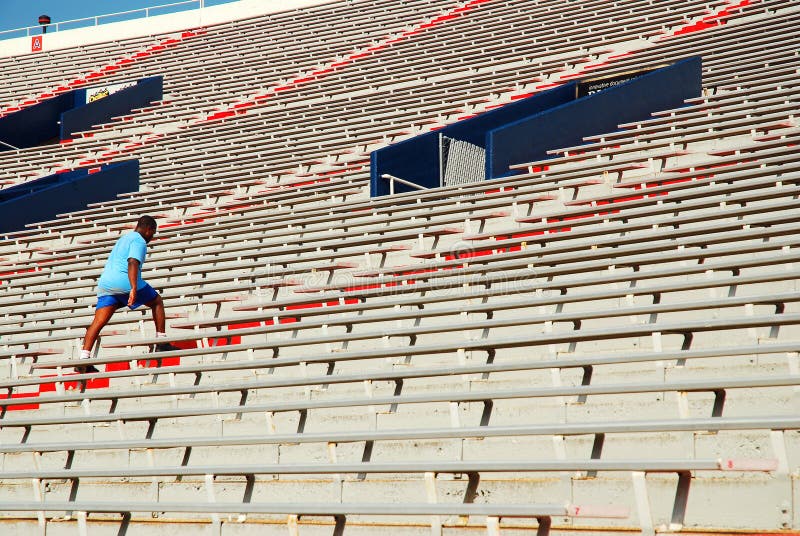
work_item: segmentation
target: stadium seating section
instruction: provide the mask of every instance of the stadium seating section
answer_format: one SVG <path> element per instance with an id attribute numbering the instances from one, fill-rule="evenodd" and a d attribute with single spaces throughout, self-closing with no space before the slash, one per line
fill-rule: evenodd
<path id="1" fill-rule="evenodd" d="M 8 114 L 72 89 L 163 75 L 164 99 L 56 143 L 0 152 L 0 185 L 4 188 L 80 167 L 139 159 L 141 190 L 0 236 L 0 533 L 5 534 L 432 534 L 632 533 L 800 531 L 800 277 L 800 123 L 800 3 L 796 0 L 650 0 L 565 2 L 557 0 L 346 0 L 177 32 L 0 59 L 0 114 Z M 512 177 L 369 199 L 369 152 L 576 79 L 654 68 L 697 54 L 703 58 L 703 96 L 571 147 L 552 147 L 546 160 L 515 163 Z M 106 327 L 90 362 L 100 371 L 80 375 L 73 370 L 84 330 L 94 314 L 94 286 L 112 243 L 144 213 L 159 219 L 143 275 L 165 297 L 169 339 L 180 351 L 150 352 L 156 340 L 149 312 L 120 310 Z"/>

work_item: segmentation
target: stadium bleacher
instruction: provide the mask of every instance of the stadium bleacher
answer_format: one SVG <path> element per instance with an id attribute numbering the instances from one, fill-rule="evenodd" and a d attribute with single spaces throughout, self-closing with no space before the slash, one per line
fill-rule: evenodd
<path id="1" fill-rule="evenodd" d="M 5 534 L 169 534 L 201 530 L 217 534 L 406 534 L 689 533 L 791 533 L 800 531 L 798 492 L 800 460 L 800 350 L 798 102 L 800 1 L 792 0 L 656 0 L 561 2 L 554 0 L 345 0 L 164 34 L 142 36 L 0 59 L 0 114 L 8 114 L 69 89 L 159 75 L 164 77 L 164 99 L 56 144 L 0 152 L 0 189 L 66 169 L 134 158 L 140 161 L 141 190 L 0 236 L 0 533 Z M 552 147 L 549 159 L 514 164 L 509 177 L 369 199 L 369 152 L 573 80 L 656 67 L 693 55 L 703 56 L 703 95 L 679 107 L 587 137 L 575 147 Z M 168 313 L 167 339 L 157 338 L 147 312 L 119 310 L 89 358 L 97 373 L 74 372 L 82 337 L 94 313 L 94 287 L 112 244 L 145 213 L 160 222 L 142 275 L 163 295 Z M 150 352 L 161 341 L 173 342 L 179 351 Z"/>

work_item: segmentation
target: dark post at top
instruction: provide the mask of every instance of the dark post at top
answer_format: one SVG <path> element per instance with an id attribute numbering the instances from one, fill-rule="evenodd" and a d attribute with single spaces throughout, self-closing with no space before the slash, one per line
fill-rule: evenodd
<path id="1" fill-rule="evenodd" d="M 51 23 L 51 19 L 50 16 L 46 15 L 40 15 L 38 18 L 38 23 L 43 26 L 42 27 L 42 34 L 46 34 L 47 30 L 47 26 Z"/>

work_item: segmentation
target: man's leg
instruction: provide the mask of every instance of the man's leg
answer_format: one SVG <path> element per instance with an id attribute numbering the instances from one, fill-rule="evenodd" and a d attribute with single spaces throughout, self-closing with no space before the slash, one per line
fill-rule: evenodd
<path id="1" fill-rule="evenodd" d="M 109 322 L 117 307 L 112 306 L 108 306 L 96 309 L 94 318 L 90 326 L 87 328 L 81 354 L 82 359 L 88 358 L 101 330 Z M 97 372 L 97 369 L 91 365 L 76 367 L 88 372 Z"/>
<path id="2" fill-rule="evenodd" d="M 145 305 L 151 309 L 156 330 L 156 333 L 165 333 L 165 310 L 161 296 L 159 294 L 155 299 L 145 304 Z"/>
<path id="3" fill-rule="evenodd" d="M 145 304 L 145 305 L 151 309 L 156 330 L 156 337 L 166 337 L 165 328 L 165 310 L 162 298 L 159 294 L 155 299 Z M 169 343 L 161 343 L 155 345 L 155 351 L 159 352 L 180 350 L 181 349 Z"/>
<path id="4" fill-rule="evenodd" d="M 89 327 L 87 328 L 82 349 L 86 351 L 91 351 L 102 328 L 109 322 L 117 307 L 107 306 L 96 310 L 93 321 Z"/>

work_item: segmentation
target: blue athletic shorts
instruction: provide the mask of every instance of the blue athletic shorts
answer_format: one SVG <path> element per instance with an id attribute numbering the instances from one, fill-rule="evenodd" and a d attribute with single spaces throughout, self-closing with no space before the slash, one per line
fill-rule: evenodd
<path id="1" fill-rule="evenodd" d="M 127 293 L 98 296 L 98 300 L 96 305 L 96 309 L 112 306 L 116 309 L 127 306 L 129 294 Z M 149 303 L 159 296 L 157 292 L 147 283 L 145 286 L 137 290 L 136 300 L 130 309 L 135 309 L 142 305 Z"/>

